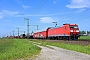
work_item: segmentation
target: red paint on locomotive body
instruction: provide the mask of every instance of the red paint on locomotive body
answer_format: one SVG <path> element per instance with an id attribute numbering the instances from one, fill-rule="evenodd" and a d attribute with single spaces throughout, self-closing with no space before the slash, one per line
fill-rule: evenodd
<path id="1" fill-rule="evenodd" d="M 74 39 L 72 38 L 77 39 L 78 39 L 80 32 L 77 24 L 63 24 L 63 26 L 62 27 L 48 28 L 47 29 L 46 31 L 45 31 L 34 33 L 34 38 L 62 38 L 63 37 L 65 39 L 70 39 L 68 38 Z"/>
<path id="2" fill-rule="evenodd" d="M 48 36 L 70 36 L 70 31 L 69 26 L 61 26 L 63 27 L 53 28 L 49 29 L 48 32 Z"/>
<path id="3" fill-rule="evenodd" d="M 48 32 L 48 36 L 71 36 L 71 34 L 78 34 L 76 35 L 80 34 L 80 32 L 77 24 L 64 24 L 62 27 L 54 28 L 49 29 Z"/>

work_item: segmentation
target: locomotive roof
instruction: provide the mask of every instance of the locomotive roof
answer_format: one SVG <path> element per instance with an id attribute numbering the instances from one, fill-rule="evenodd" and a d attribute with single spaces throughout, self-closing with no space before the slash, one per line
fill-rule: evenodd
<path id="1" fill-rule="evenodd" d="M 63 26 L 52 27 L 48 27 L 47 29 L 51 29 L 63 27 L 65 25 L 77 26 L 79 25 L 76 24 L 63 24 Z"/>
<path id="2" fill-rule="evenodd" d="M 65 25 L 78 25 L 76 24 L 62 24 Z"/>

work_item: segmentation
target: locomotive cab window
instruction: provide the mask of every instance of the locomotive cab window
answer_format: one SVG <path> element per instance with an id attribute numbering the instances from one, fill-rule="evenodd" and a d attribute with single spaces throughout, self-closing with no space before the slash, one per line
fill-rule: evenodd
<path id="1" fill-rule="evenodd" d="M 70 28 L 78 28 L 78 26 L 70 26 Z"/>

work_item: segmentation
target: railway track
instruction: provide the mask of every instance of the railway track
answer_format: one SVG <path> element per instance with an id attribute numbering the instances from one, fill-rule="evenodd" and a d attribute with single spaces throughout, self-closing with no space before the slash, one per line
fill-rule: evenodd
<path id="1" fill-rule="evenodd" d="M 54 40 L 44 39 L 45 41 L 50 42 L 60 42 L 73 44 L 77 44 L 86 46 L 90 45 L 90 40 Z M 43 40 L 41 39 L 31 39 L 34 40 Z"/>

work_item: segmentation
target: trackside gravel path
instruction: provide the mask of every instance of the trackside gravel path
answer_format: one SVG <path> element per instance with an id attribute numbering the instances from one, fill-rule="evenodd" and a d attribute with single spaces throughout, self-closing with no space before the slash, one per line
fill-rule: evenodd
<path id="1" fill-rule="evenodd" d="M 42 47 L 41 53 L 34 59 L 32 60 L 90 60 L 90 55 L 78 52 L 64 49 L 52 46 L 49 46 L 49 48 L 43 46 L 39 46 L 41 49 Z M 38 45 L 37 44 L 37 46 L 38 46 Z"/>

